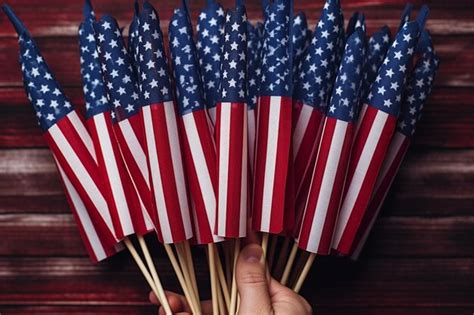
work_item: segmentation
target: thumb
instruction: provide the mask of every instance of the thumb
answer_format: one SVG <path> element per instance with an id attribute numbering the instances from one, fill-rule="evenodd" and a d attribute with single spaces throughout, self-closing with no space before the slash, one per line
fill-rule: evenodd
<path id="1" fill-rule="evenodd" d="M 266 270 L 265 263 L 262 258 L 263 254 L 263 249 L 258 245 L 252 244 L 245 247 L 241 252 L 238 258 L 236 266 L 236 280 L 240 298 L 239 314 L 272 314 L 272 306 L 269 292 L 268 281 L 266 274 Z"/>

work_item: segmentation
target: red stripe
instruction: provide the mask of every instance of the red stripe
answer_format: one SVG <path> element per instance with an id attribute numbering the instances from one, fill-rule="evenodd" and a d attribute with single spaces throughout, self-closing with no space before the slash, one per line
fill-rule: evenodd
<path id="1" fill-rule="evenodd" d="M 186 236 L 183 219 L 181 213 L 179 198 L 173 164 L 178 163 L 182 164 L 182 161 L 173 161 L 171 153 L 171 147 L 167 128 L 168 124 L 163 104 L 153 104 L 150 108 L 154 128 L 153 135 L 154 133 L 156 147 L 158 158 L 163 190 L 167 211 L 168 218 L 171 231 L 174 242 L 180 242 L 186 240 Z"/>
<path id="2" fill-rule="evenodd" d="M 410 138 L 406 137 L 405 138 L 396 155 L 385 176 L 382 180 L 380 185 L 374 193 L 365 213 L 361 221 L 360 226 L 355 237 L 351 250 L 351 254 L 361 241 L 367 230 L 371 225 L 372 219 L 376 216 L 386 197 L 389 189 L 393 182 L 402 162 L 410 144 Z"/>
<path id="3" fill-rule="evenodd" d="M 363 182 L 362 187 L 352 210 L 347 224 L 345 228 L 337 249 L 337 250 L 343 254 L 348 254 L 363 215 L 368 205 L 374 186 L 377 176 L 383 161 L 396 125 L 396 117 L 389 115 L 383 128 L 380 132 L 381 135 Z M 370 128 L 367 127 L 366 120 L 371 118 L 373 111 L 378 111 L 370 106 L 367 110 L 366 117 L 362 123 L 361 129 L 358 134 L 358 138 L 354 144 L 357 151 L 362 152 L 363 148 L 359 148 L 358 144 L 363 142 L 365 146 L 365 138 L 364 135 L 369 133 L 365 130 L 372 128 L 372 123 L 370 124 Z M 355 158 L 359 160 L 361 153 Z M 354 170 L 349 169 L 349 172 L 354 172 Z M 349 177 L 347 183 L 350 184 Z M 373 117 L 370 121 L 373 122 Z M 362 136 L 364 139 L 360 140 Z"/>
<path id="4" fill-rule="evenodd" d="M 209 172 L 214 190 L 216 192 L 217 169 L 216 150 L 215 143 L 210 129 L 212 125 L 210 121 L 206 111 L 198 111 L 192 113 L 196 124 L 197 129 L 207 164 L 207 168 Z"/>
<path id="5" fill-rule="evenodd" d="M 331 245 L 338 214 L 342 200 L 342 194 L 347 172 L 353 138 L 354 126 L 351 122 L 348 124 L 344 137 L 344 141 L 340 156 L 335 179 L 328 208 L 318 250 L 318 254 L 330 254 Z"/>

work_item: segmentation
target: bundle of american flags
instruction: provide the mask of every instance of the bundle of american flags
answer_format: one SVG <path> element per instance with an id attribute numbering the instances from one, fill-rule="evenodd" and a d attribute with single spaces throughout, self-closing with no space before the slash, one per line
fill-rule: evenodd
<path id="1" fill-rule="evenodd" d="M 276 248 L 279 234 L 286 239 L 280 255 L 285 270 L 270 270 L 275 277 L 298 292 L 316 255 L 332 255 L 358 257 L 411 142 L 424 105 L 432 89 L 439 61 L 424 25 L 429 9 L 421 7 L 415 20 L 410 19 L 412 6 L 408 4 L 402 14 L 400 26 L 392 41 L 390 29 L 385 26 L 368 38 L 364 14 L 355 12 L 344 29 L 344 17 L 338 0 L 327 0 L 314 30 L 309 30 L 305 12 L 294 13 L 292 0 L 263 1 L 263 23 L 249 20 L 242 0 L 227 8 L 213 0 L 208 0 L 198 16 L 196 32 L 185 0 L 169 19 L 168 38 L 164 37 L 158 13 L 147 0 L 141 6 L 136 1 L 127 44 L 116 20 L 108 15 L 96 19 L 91 3 L 85 0 L 83 21 L 78 32 L 81 70 L 85 103 L 85 111 L 70 103 L 51 72 L 26 28 L 6 4 L 3 8 L 19 35 L 20 61 L 26 91 L 55 162 L 83 241 L 92 261 L 99 262 L 127 248 L 168 315 L 171 311 L 144 236 L 153 231 L 164 246 L 191 310 L 200 314 L 199 292 L 189 246 L 206 245 L 214 314 L 235 314 L 238 302 L 233 269 L 240 247 L 240 240 L 250 231 L 262 233 L 262 246 L 270 261 L 274 251 L 266 252 L 270 242 Z M 288 281 L 298 249 L 309 252 L 308 259 L 290 285 Z M 138 239 L 141 255 L 135 248 L 134 239 Z M 293 249 L 288 253 L 289 240 L 294 240 Z M 225 265 L 221 261 L 220 252 L 225 253 Z"/>

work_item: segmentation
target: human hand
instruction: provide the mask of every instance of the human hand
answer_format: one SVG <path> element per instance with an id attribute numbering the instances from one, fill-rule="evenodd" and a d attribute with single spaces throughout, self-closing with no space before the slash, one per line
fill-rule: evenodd
<path id="1" fill-rule="evenodd" d="M 258 244 L 250 244 L 245 247 L 239 255 L 236 267 L 236 277 L 240 298 L 239 315 L 256 314 L 302 314 L 300 315 L 312 314 L 312 308 L 305 299 L 290 289 L 282 285 L 277 281 L 270 277 L 264 261 L 262 260 L 263 250 Z M 170 292 L 166 292 L 167 297 L 173 314 L 191 314 L 191 311 L 184 297 L 180 295 Z M 203 315 L 212 314 L 211 301 L 202 301 L 202 311 Z M 154 294 L 150 292 L 150 299 L 152 303 L 160 305 Z M 158 314 L 165 314 L 161 307 Z"/>

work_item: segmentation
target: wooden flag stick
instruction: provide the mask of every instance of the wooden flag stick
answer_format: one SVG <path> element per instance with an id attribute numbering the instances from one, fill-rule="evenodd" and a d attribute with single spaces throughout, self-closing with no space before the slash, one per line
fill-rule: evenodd
<path id="1" fill-rule="evenodd" d="M 223 269 L 219 255 L 216 255 L 216 266 L 219 280 L 225 304 L 227 309 L 229 309 L 230 303 L 230 295 L 227 282 L 224 273 Z"/>
<path id="2" fill-rule="evenodd" d="M 272 267 L 275 253 L 277 244 L 278 242 L 278 235 L 272 235 L 270 241 L 270 247 L 267 258 L 268 264 L 268 269 L 271 275 L 271 273 Z"/>
<path id="3" fill-rule="evenodd" d="M 261 246 L 263 250 L 263 259 L 266 259 L 268 245 L 269 239 L 269 233 L 264 232 L 262 236 L 262 241 Z"/>
<path id="4" fill-rule="evenodd" d="M 224 243 L 223 246 L 225 262 L 225 272 L 228 290 L 231 291 L 232 279 L 233 262 L 232 255 L 235 244 L 234 240 L 230 240 Z"/>
<path id="5" fill-rule="evenodd" d="M 219 313 L 222 315 L 223 315 L 227 314 L 227 310 L 223 296 L 222 290 L 218 290 L 218 297 Z M 217 264 L 217 261 L 216 262 Z"/>
<path id="6" fill-rule="evenodd" d="M 284 240 L 282 246 L 279 252 L 282 259 L 278 259 L 277 263 L 274 269 L 274 275 L 275 279 L 279 280 L 282 275 L 283 271 L 285 267 L 285 259 L 288 255 L 289 246 L 290 244 L 291 238 L 285 235 Z"/>
<path id="7" fill-rule="evenodd" d="M 141 258 L 137 252 L 133 244 L 127 236 L 124 240 L 124 243 L 129 251 L 146 280 L 152 290 L 161 304 L 161 295 L 159 294 L 153 279 L 144 264 Z"/>
<path id="8" fill-rule="evenodd" d="M 294 284 L 293 290 L 298 294 L 308 274 L 315 259 L 316 255 L 313 253 L 311 253 L 306 262 L 302 271 L 297 280 L 295 286 Z"/>
<path id="9" fill-rule="evenodd" d="M 292 267 L 297 254 L 298 246 L 296 242 L 294 243 L 289 256 L 280 282 L 282 285 L 286 285 L 288 281 L 291 270 Z"/>
<path id="10" fill-rule="evenodd" d="M 152 259 L 146 243 L 142 235 L 137 235 L 139 243 L 143 253 L 149 270 L 156 286 L 159 296 L 158 298 L 165 311 L 166 314 L 172 314 L 172 312 L 168 301 L 159 277 Z"/>
<path id="11" fill-rule="evenodd" d="M 237 293 L 236 272 L 236 264 L 240 250 L 240 239 L 238 238 L 236 239 L 235 240 L 234 248 L 233 261 L 233 266 L 231 291 L 230 304 L 229 311 L 229 315 L 234 315 L 236 311 L 237 305 Z"/>
<path id="12" fill-rule="evenodd" d="M 194 314 L 198 314 L 198 309 L 195 303 L 195 301 L 192 295 L 191 294 L 190 289 L 185 280 L 183 273 L 174 253 L 173 250 L 169 244 L 164 244 L 164 246 L 173 268 L 180 284 L 186 299 L 193 313 Z"/>
<path id="13" fill-rule="evenodd" d="M 209 266 L 210 276 L 211 290 L 212 300 L 211 298 L 213 314 L 219 314 L 218 295 L 218 285 L 216 267 L 215 249 L 212 244 L 208 244 L 208 256 Z"/>
<path id="14" fill-rule="evenodd" d="M 193 304 L 195 305 L 196 309 L 200 313 L 201 313 L 200 306 L 200 302 L 198 296 L 197 296 L 193 286 L 189 270 L 189 266 L 188 263 L 184 249 L 183 244 L 179 243 L 176 246 L 177 254 L 178 258 L 184 277 L 187 286 L 192 297 Z"/>
<path id="15" fill-rule="evenodd" d="M 192 283 L 196 296 L 198 299 L 198 301 L 200 301 L 200 297 L 197 283 L 196 278 L 195 272 L 190 245 L 189 241 L 185 241 L 184 244 L 184 248 L 185 256 L 187 261 L 191 279 Z"/>

